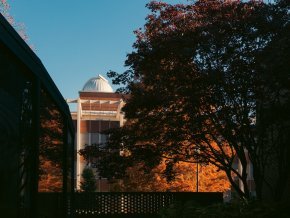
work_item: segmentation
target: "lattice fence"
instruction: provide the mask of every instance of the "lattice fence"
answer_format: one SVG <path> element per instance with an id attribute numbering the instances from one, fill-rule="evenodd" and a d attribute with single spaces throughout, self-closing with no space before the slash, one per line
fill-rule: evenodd
<path id="1" fill-rule="evenodd" d="M 203 205 L 209 205 L 207 204 L 222 202 L 222 193 L 178 193 L 160 192 L 156 193 L 156 192 L 149 193 L 143 192 L 145 193 L 76 193 L 74 199 L 74 211 L 75 217 L 95 217 L 103 215 L 136 215 L 136 217 L 143 215 L 147 215 L 150 217 L 158 214 L 161 209 L 170 205 L 175 201 L 195 201 Z"/>

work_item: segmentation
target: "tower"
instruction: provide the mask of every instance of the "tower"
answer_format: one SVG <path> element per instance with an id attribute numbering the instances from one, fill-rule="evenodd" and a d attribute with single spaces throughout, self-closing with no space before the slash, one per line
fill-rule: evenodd
<path id="1" fill-rule="evenodd" d="M 71 112 L 72 118 L 75 126 L 76 132 L 75 148 L 76 152 L 76 164 L 75 168 L 76 188 L 78 191 L 80 188 L 81 174 L 87 163 L 78 153 L 79 149 L 84 149 L 85 145 L 98 144 L 106 143 L 107 136 L 101 133 L 106 129 L 118 127 L 122 126 L 124 122 L 124 116 L 121 110 L 124 104 L 121 94 L 114 93 L 112 88 L 107 80 L 103 76 L 99 75 L 90 79 L 86 82 L 83 88 L 79 93 L 79 97 L 76 99 L 67 99 L 67 103 L 76 103 L 77 107 L 76 112 Z M 109 186 L 107 180 L 101 178 L 97 175 L 98 191 L 109 191 Z"/>

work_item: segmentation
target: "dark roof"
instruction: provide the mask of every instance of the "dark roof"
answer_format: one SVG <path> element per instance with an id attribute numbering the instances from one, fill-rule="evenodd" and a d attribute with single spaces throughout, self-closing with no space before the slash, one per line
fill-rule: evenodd
<path id="1" fill-rule="evenodd" d="M 39 79 L 42 85 L 53 99 L 58 108 L 62 111 L 63 114 L 67 116 L 68 120 L 70 126 L 73 126 L 71 121 L 69 108 L 64 98 L 63 97 L 47 71 L 41 61 L 33 51 L 19 35 L 3 16 L 0 12 L 0 42 L 10 50 L 16 57 L 19 60 L 26 66 L 35 78 Z"/>

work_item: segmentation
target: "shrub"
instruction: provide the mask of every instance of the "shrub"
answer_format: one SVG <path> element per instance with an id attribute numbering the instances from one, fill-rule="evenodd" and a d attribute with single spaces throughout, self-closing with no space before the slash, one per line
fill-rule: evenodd
<path id="1" fill-rule="evenodd" d="M 179 202 L 176 202 L 168 207 L 160 211 L 161 218 L 176 218 L 174 217 L 183 218 L 219 218 L 224 217 L 228 218 L 235 217 L 242 217 L 246 218 L 255 217 L 255 218 L 262 217 L 276 217 L 290 217 L 290 213 L 287 203 L 264 203 L 257 201 L 252 201 L 248 202 L 244 202 L 228 203 L 216 204 L 208 206 L 201 206 L 194 202 L 187 202 L 183 203 Z"/>
<path id="2" fill-rule="evenodd" d="M 82 177 L 83 181 L 81 183 L 80 187 L 82 191 L 87 192 L 92 192 L 96 191 L 96 181 L 94 173 L 92 169 L 90 168 L 85 168 L 82 173 Z"/>

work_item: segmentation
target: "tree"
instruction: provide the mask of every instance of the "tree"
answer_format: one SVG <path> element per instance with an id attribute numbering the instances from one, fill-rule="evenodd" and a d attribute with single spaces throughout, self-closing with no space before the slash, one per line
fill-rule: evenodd
<path id="1" fill-rule="evenodd" d="M 224 192 L 230 190 L 230 185 L 224 172 L 219 170 L 216 166 L 209 164 L 206 165 L 193 163 L 181 162 L 174 164 L 170 175 L 165 174 L 167 170 L 166 159 L 162 160 L 158 166 L 146 168 L 146 163 L 138 158 L 132 161 L 133 158 L 137 158 L 130 155 L 126 156 L 120 156 L 120 152 L 115 152 L 114 156 L 111 149 L 107 154 L 105 148 L 101 149 L 96 143 L 83 149 L 79 152 L 87 161 L 96 165 L 100 174 L 104 177 L 109 179 L 113 191 L 142 192 L 150 192 L 154 191 L 158 192 L 167 191 L 188 191 L 195 192 L 197 189 L 197 182 L 198 180 L 198 190 L 202 192 Z"/>
<path id="2" fill-rule="evenodd" d="M 11 23 L 13 18 L 9 15 L 8 10 L 9 12 L 9 7 L 10 7 L 7 1 L 8 0 L 0 0 L 0 11 L 3 16 L 7 18 L 6 19 L 10 22 L 8 23 Z"/>
<path id="3" fill-rule="evenodd" d="M 82 173 L 82 177 L 83 181 L 81 181 L 81 183 L 80 187 L 82 191 L 87 192 L 95 192 L 96 190 L 96 181 L 94 173 L 92 169 L 90 168 L 85 168 Z"/>
<path id="4" fill-rule="evenodd" d="M 18 33 L 24 41 L 28 42 L 29 39 L 26 32 L 25 25 L 22 23 L 16 22 L 14 18 L 11 16 L 9 12 L 10 6 L 7 0 L 0 0 L 0 12 L 7 20 L 10 24 Z M 30 47 L 32 47 L 31 44 Z"/>
<path id="5" fill-rule="evenodd" d="M 265 179 L 264 183 L 265 189 L 272 195 L 264 197 L 273 198 L 278 200 L 285 196 L 285 188 L 290 179 L 290 160 L 289 139 L 290 125 L 290 100 L 289 96 L 290 92 L 290 76 L 289 72 L 290 64 L 288 60 L 290 55 L 290 22 L 289 15 L 290 7 L 289 2 L 283 0 L 279 0 L 275 6 L 273 12 L 273 17 L 279 18 L 282 26 L 274 26 L 272 27 L 275 33 L 272 40 L 268 44 L 266 48 L 258 55 L 257 62 L 260 63 L 257 67 L 259 72 L 263 72 L 263 77 L 259 77 L 262 82 L 262 96 L 259 96 L 259 102 L 258 106 L 260 111 L 257 126 L 261 135 L 261 144 L 268 149 L 267 155 L 264 155 L 267 160 L 263 167 L 265 170 Z M 257 151 L 261 156 L 261 149 Z"/>
<path id="6" fill-rule="evenodd" d="M 63 129 L 64 131 L 63 119 L 62 115 L 57 107 L 54 103 L 52 99 L 44 92 L 41 93 L 40 110 L 39 149 L 39 167 L 38 192 L 61 192 L 63 185 L 63 158 L 64 152 L 63 147 L 64 134 Z"/>
<path id="7" fill-rule="evenodd" d="M 264 105 L 268 103 L 270 98 L 274 93 L 280 95 L 281 85 L 269 88 L 267 73 L 261 69 L 261 62 L 257 62 L 260 57 L 265 57 L 264 52 L 281 36 L 282 32 L 289 30 L 289 15 L 285 1 L 281 1 L 276 4 L 265 4 L 259 1 L 242 2 L 238 1 L 218 1 L 202 0 L 186 5 L 171 5 L 161 2 L 153 1 L 147 5 L 151 12 L 143 29 L 136 31 L 137 40 L 134 44 L 135 51 L 128 55 L 126 64 L 130 69 L 123 73 L 109 72 L 108 76 L 114 78 L 113 83 L 126 85 L 118 91 L 131 94 L 123 110 L 130 123 L 112 133 L 108 145 L 108 149 L 122 149 L 129 150 L 133 161 L 139 159 L 146 161 L 145 167 L 157 166 L 163 158 L 168 159 L 168 173 L 172 172 L 172 166 L 180 161 L 193 162 L 203 162 L 212 164 L 225 172 L 232 186 L 244 200 L 250 197 L 247 181 L 248 155 L 253 165 L 256 188 L 258 198 L 262 199 L 262 189 L 264 185 L 271 185 L 266 181 L 265 172 L 265 167 L 270 165 L 269 156 L 275 148 L 268 139 L 268 131 L 270 127 L 268 118 L 260 116 L 265 110 Z M 233 164 L 236 157 L 240 160 L 242 168 L 238 170 Z M 242 182 L 243 187 L 238 186 L 235 181 L 236 177 Z M 289 79 L 289 73 L 285 72 L 284 77 Z M 277 71 L 270 71 L 270 75 L 274 75 Z M 268 54 L 270 59 L 276 54 Z M 282 147 L 287 150 L 285 142 Z M 278 6 L 284 2 L 286 6 Z M 281 45 L 286 48 L 289 44 Z M 273 161 L 277 161 L 278 155 Z M 284 107 L 279 109 L 285 111 Z M 284 190 L 285 186 L 279 188 Z"/>
<path id="8" fill-rule="evenodd" d="M 211 165 L 199 165 L 197 174 L 197 165 L 195 164 L 183 162 L 174 165 L 172 172 L 174 173 L 174 177 L 170 179 L 167 178 L 165 173 L 166 169 L 166 164 L 164 159 L 160 164 L 149 171 L 146 172 L 144 169 L 144 162 L 137 163 L 133 166 L 126 167 L 125 174 L 120 180 L 113 180 L 113 185 L 115 190 L 119 191 L 134 192 L 163 192 L 167 191 L 176 192 L 196 192 L 198 187 L 198 192 L 225 192 L 230 190 L 230 185 L 224 172 L 218 170 L 215 166 Z"/>

